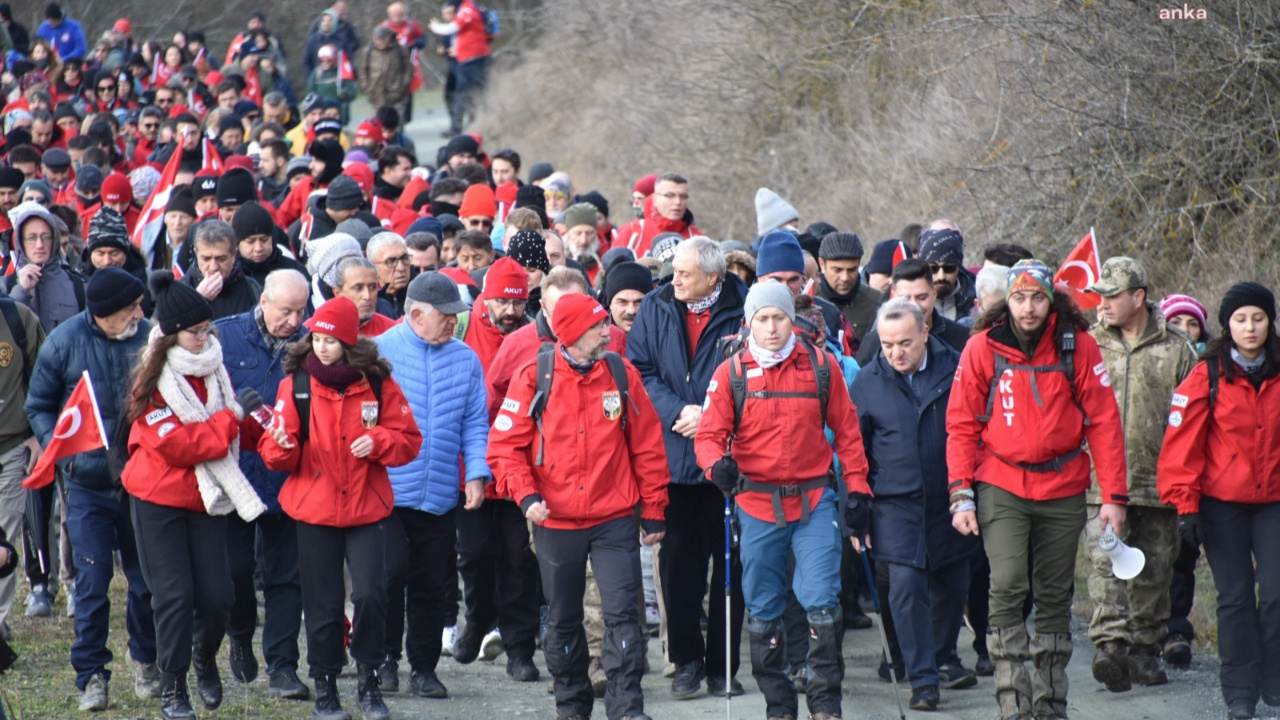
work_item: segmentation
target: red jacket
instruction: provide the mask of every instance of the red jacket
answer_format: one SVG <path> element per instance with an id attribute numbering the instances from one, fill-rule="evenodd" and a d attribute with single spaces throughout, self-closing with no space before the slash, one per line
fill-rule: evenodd
<path id="1" fill-rule="evenodd" d="M 833 454 L 824 434 L 824 423 L 818 398 L 747 398 L 731 452 L 743 475 L 756 482 L 782 486 L 795 485 L 824 476 L 832 469 Z M 858 418 L 837 360 L 828 352 L 827 360 L 831 373 L 825 425 L 834 431 L 836 447 L 848 491 L 872 494 L 866 479 L 868 471 Z M 730 379 L 731 358 L 720 364 L 711 381 L 694 444 L 698 465 L 709 474 L 710 468 L 725 455 L 725 449 L 734 430 L 734 410 Z M 789 357 L 776 366 L 763 371 L 749 352 L 743 354 L 742 366 L 749 393 L 763 391 L 774 393 L 817 393 L 816 375 L 808 353 L 798 343 Z M 752 517 L 769 522 L 775 521 L 770 494 L 746 491 L 736 496 L 738 505 Z M 782 504 L 787 522 L 801 519 L 802 509 L 800 497 L 783 497 Z M 825 488 L 815 488 L 806 492 L 811 507 L 819 501 Z"/>
<path id="2" fill-rule="evenodd" d="M 295 221 L 301 218 L 307 209 L 307 203 L 312 193 L 318 189 L 314 178 L 307 174 L 288 193 L 275 214 L 278 225 L 283 228 L 287 228 Z"/>
<path id="3" fill-rule="evenodd" d="M 202 513 L 207 512 L 196 483 L 195 465 L 226 456 L 230 444 L 243 431 L 250 448 L 261 427 L 253 420 L 242 423 L 231 409 L 220 410 L 204 422 L 183 424 L 156 391 L 143 414 L 133 422 L 128 441 L 130 458 L 122 474 L 122 482 L 129 495 L 150 503 Z M 187 381 L 203 402 L 208 398 L 203 378 L 187 377 Z"/>
<path id="4" fill-rule="evenodd" d="M 509 334 L 484 372 L 488 394 L 490 422 L 495 420 L 501 404 L 506 396 L 512 379 L 520 368 L 536 358 L 538 350 L 544 342 L 555 342 L 555 337 L 550 334 L 547 320 L 539 319 Z M 625 357 L 626 347 L 626 334 L 614 326 L 610 332 L 610 342 L 606 349 Z"/>
<path id="5" fill-rule="evenodd" d="M 382 226 L 399 234 L 403 235 L 407 229 L 419 216 L 411 211 L 398 206 L 393 202 L 384 198 L 372 196 L 370 210 L 379 220 Z"/>
<path id="6" fill-rule="evenodd" d="M 1076 392 L 1090 422 L 1086 427 L 1063 372 L 1015 371 L 1007 381 L 1002 380 L 989 423 L 976 419 L 986 413 L 996 353 L 1006 356 L 1011 364 L 1050 366 L 1059 364 L 1055 336 L 1058 316 L 1052 313 L 1032 359 L 1021 351 L 1007 322 L 978 333 L 965 345 L 947 412 L 947 460 L 951 491 L 972 486 L 975 481 L 992 484 L 1023 498 L 1037 501 L 1057 499 L 1085 492 L 1090 487 L 1090 453 L 1104 504 L 1127 504 L 1127 476 L 1124 443 L 1118 408 L 1108 373 L 1095 339 L 1085 331 L 1076 331 L 1073 360 Z M 1089 449 L 1067 462 L 1061 472 L 1033 473 L 1010 463 L 1041 463 L 1051 461 L 1080 447 L 1082 440 L 1087 440 Z"/>
<path id="7" fill-rule="evenodd" d="M 500 347 L 508 336 L 503 334 L 499 328 L 490 319 L 484 299 L 477 299 L 470 312 L 467 326 L 463 340 L 479 357 L 482 367 L 486 374 Z"/>
<path id="8" fill-rule="evenodd" d="M 398 321 L 384 315 L 375 312 L 373 316 L 366 322 L 359 327 L 358 336 L 364 338 L 375 338 L 395 326 Z"/>
<path id="9" fill-rule="evenodd" d="M 304 448 L 297 445 L 299 418 L 293 399 L 293 376 L 287 376 L 279 385 L 275 413 L 283 418 L 294 448 L 284 449 L 265 432 L 257 446 L 267 468 L 291 473 L 278 494 L 282 509 L 295 520 L 318 525 L 349 527 L 374 523 L 390 515 L 393 504 L 393 495 L 386 467 L 404 465 L 416 458 L 422 446 L 422 437 L 400 387 L 389 377 L 383 380 L 381 413 L 376 425 L 368 429 L 362 424 L 362 412 L 368 403 L 377 402 L 368 381 L 362 380 L 341 393 L 312 379 L 311 400 L 310 439 Z M 368 433 L 374 440 L 373 451 L 366 458 L 356 458 L 348 449 L 352 442 Z"/>
<path id="10" fill-rule="evenodd" d="M 644 519 L 664 520 L 670 476 L 663 442 L 661 422 L 646 393 L 640 373 L 627 361 L 629 406 L 620 409 L 618 392 L 606 363 L 600 360 L 584 375 L 571 368 L 557 345 L 552 386 L 543 416 L 544 437 L 540 439 L 534 419 L 528 415 L 529 403 L 535 393 L 536 361 L 525 364 L 516 375 L 491 431 L 487 459 L 501 494 L 508 494 L 519 504 L 532 494 L 540 495 L 551 514 L 542 526 L 554 529 L 581 529 L 629 515 L 640 502 Z M 626 414 L 624 432 L 620 414 L 611 415 L 611 408 Z M 543 463 L 535 466 L 540 447 Z"/>
<path id="11" fill-rule="evenodd" d="M 1220 376 L 1218 390 L 1210 418 L 1207 362 L 1200 362 L 1178 388 L 1174 396 L 1157 469 L 1157 484 L 1161 501 L 1173 505 L 1180 514 L 1197 513 L 1202 495 L 1229 502 L 1258 504 L 1280 502 L 1280 378 L 1267 379 L 1257 392 L 1237 367 L 1235 376 L 1230 382 Z"/>
<path id="12" fill-rule="evenodd" d="M 615 246 L 625 246 L 631 248 L 637 257 L 642 257 L 650 250 L 653 238 L 662 233 L 674 232 L 687 239 L 703 233 L 693 224 L 692 214 L 687 210 L 684 219 L 677 221 L 671 221 L 659 215 L 653 206 L 653 194 L 644 200 L 642 217 L 631 221 L 617 230 Z"/>
<path id="13" fill-rule="evenodd" d="M 477 5 L 471 0 L 464 0 L 457 8 L 454 20 L 459 29 L 455 37 L 454 43 L 455 59 L 458 63 L 462 63 L 490 55 L 490 39 L 485 30 L 485 20 Z"/>

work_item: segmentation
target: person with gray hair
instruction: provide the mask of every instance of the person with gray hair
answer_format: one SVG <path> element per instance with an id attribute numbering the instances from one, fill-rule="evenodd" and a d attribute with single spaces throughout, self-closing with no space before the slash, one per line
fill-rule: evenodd
<path id="1" fill-rule="evenodd" d="M 870 469 L 867 481 L 873 490 L 871 536 L 882 586 L 887 574 L 888 602 L 882 617 L 888 633 L 892 622 L 911 689 L 910 708 L 931 712 L 939 708 L 939 686 L 947 679 L 939 669 L 948 664 L 959 633 L 969 579 L 969 558 L 978 542 L 972 537 L 962 535 L 949 524 L 948 480 L 946 458 L 946 411 L 960 354 L 937 336 L 930 335 L 923 309 L 909 297 L 898 296 L 882 304 L 877 314 L 878 349 L 873 359 L 856 375 L 851 388 Z M 916 418 L 916 423 L 904 423 L 903 418 Z"/>
<path id="2" fill-rule="evenodd" d="M 250 311 L 258 304 L 262 289 L 258 282 L 246 274 L 238 251 L 238 242 L 232 226 L 220 220 L 210 218 L 194 228 L 194 266 L 180 281 L 194 288 L 211 303 L 214 320 Z"/>
<path id="3" fill-rule="evenodd" d="M 403 315 L 410 275 L 411 257 L 404 239 L 394 232 L 384 231 L 373 235 L 365 249 L 366 256 L 374 265 L 377 271 L 379 285 L 378 296 L 378 312 L 397 320 Z"/>
<path id="4" fill-rule="evenodd" d="M 1004 301 L 1004 294 L 1007 282 L 1009 267 L 1002 265 L 992 264 L 984 267 L 977 273 L 975 283 L 975 299 L 974 308 L 964 317 L 957 320 L 957 324 L 970 328 L 978 317 L 999 302 Z"/>
<path id="5" fill-rule="evenodd" d="M 227 627 L 232 675 L 242 682 L 250 682 L 259 674 L 252 643 L 259 617 L 253 576 L 257 565 L 256 540 L 260 534 L 265 607 L 261 646 L 266 662 L 270 693 L 277 698 L 307 700 L 311 691 L 298 677 L 299 649 L 297 640 L 302 623 L 302 599 L 296 522 L 282 511 L 277 495 L 289 473 L 267 470 L 255 444 L 242 444 L 239 461 L 241 470 L 268 509 L 251 522 L 232 514 L 227 521 L 227 552 L 233 599 Z M 283 365 L 288 345 L 307 335 L 302 323 L 307 313 L 309 286 L 306 276 L 294 269 L 281 269 L 266 275 L 259 303 L 249 311 L 215 321 L 222 347 L 223 362 L 236 389 L 253 388 L 268 406 L 275 406 L 278 386 L 285 376 Z"/>
<path id="6" fill-rule="evenodd" d="M 627 356 L 640 372 L 662 424 L 664 443 L 671 474 L 666 536 L 656 557 L 668 628 L 668 657 L 678 667 L 671 690 L 678 699 L 697 695 L 705 677 L 711 693 L 741 692 L 741 685 L 733 679 L 727 688 L 724 675 L 708 675 L 708 669 L 720 672 L 725 663 L 725 632 L 732 638 L 732 674 L 737 670 L 743 612 L 740 570 L 733 571 L 731 628 L 725 629 L 724 594 L 712 591 L 707 615 L 709 623 L 705 642 L 699 626 L 706 583 L 689 579 L 706 577 L 710 562 L 712 587 L 724 586 L 724 563 L 711 561 L 721 556 L 723 537 L 723 497 L 717 489 L 705 480 L 694 456 L 693 444 L 712 377 L 723 358 L 717 340 L 740 332 L 747 286 L 735 275 L 729 273 L 718 242 L 698 236 L 679 243 L 672 261 L 674 270 L 671 283 L 656 291 L 642 304 L 627 338 Z M 659 180 L 659 192 L 673 184 Z"/>
<path id="7" fill-rule="evenodd" d="M 344 296 L 352 300 L 358 311 L 360 324 L 359 329 L 359 337 L 374 338 L 396 324 L 394 320 L 377 312 L 378 298 L 378 272 L 374 265 L 363 256 L 358 255 L 344 258 L 337 263 L 334 271 L 333 292 L 335 297 Z"/>

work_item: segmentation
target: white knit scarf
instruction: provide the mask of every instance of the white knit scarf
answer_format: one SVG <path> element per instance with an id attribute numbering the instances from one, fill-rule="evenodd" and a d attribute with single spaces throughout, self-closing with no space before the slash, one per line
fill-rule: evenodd
<path id="1" fill-rule="evenodd" d="M 748 339 L 748 349 L 759 366 L 763 369 L 767 369 L 779 364 L 788 358 L 794 349 L 796 344 L 795 334 L 791 334 L 783 348 L 777 351 L 770 351 L 760 346 L 753 337 Z"/>
<path id="2" fill-rule="evenodd" d="M 233 408 L 238 418 L 242 414 L 234 399 L 234 389 L 224 365 L 220 343 L 211 333 L 201 353 L 193 354 L 176 344 L 167 351 L 167 360 L 158 379 L 157 388 L 166 404 L 183 424 L 208 421 L 213 414 L 225 408 Z M 234 510 L 246 521 L 252 521 L 267 509 L 239 468 L 239 438 L 232 441 L 225 456 L 198 464 L 194 467 L 200 493 L 207 511 L 212 515 L 226 515 Z M 204 381 L 208 398 L 203 404 L 184 376 L 199 377 Z M 158 324 L 151 329 L 149 348 L 161 335 Z"/>

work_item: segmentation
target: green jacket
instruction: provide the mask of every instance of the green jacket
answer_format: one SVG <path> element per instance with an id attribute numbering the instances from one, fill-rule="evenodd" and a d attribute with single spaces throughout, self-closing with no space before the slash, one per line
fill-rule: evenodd
<path id="1" fill-rule="evenodd" d="M 1156 467 L 1166 428 L 1169 406 L 1175 390 L 1191 371 L 1198 359 L 1189 336 L 1169 326 L 1156 305 L 1148 301 L 1148 327 L 1142 338 L 1131 348 L 1119 329 L 1098 323 L 1091 331 L 1100 348 L 1119 406 L 1125 443 L 1130 505 L 1162 508 L 1156 487 Z M 1087 501 L 1097 505 L 1101 500 L 1096 489 L 1090 489 Z"/>
<path id="2" fill-rule="evenodd" d="M 33 372 L 35 362 L 45 338 L 45 333 L 36 315 L 23 304 L 15 302 L 14 305 L 25 331 L 27 348 L 18 348 L 8 323 L 0 315 L 0 454 L 6 453 L 32 435 L 27 416 L 23 410 L 28 385 L 27 376 Z M 30 358 L 31 367 L 25 367 L 25 358 Z"/>

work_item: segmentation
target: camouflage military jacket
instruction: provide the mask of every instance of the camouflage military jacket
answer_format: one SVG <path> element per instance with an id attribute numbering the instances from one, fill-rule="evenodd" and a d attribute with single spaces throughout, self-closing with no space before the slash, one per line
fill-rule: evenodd
<path id="1" fill-rule="evenodd" d="M 1155 304 L 1148 301 L 1148 327 L 1143 337 L 1130 347 L 1119 329 L 1098 323 L 1091 331 L 1101 350 L 1119 407 L 1125 442 L 1130 505 L 1161 507 L 1156 486 L 1156 469 L 1167 421 L 1169 404 L 1176 388 L 1191 371 L 1197 360 L 1190 338 L 1178 330 L 1167 326 L 1164 318 Z M 1101 502 L 1094 482 L 1086 500 L 1093 505 Z"/>

